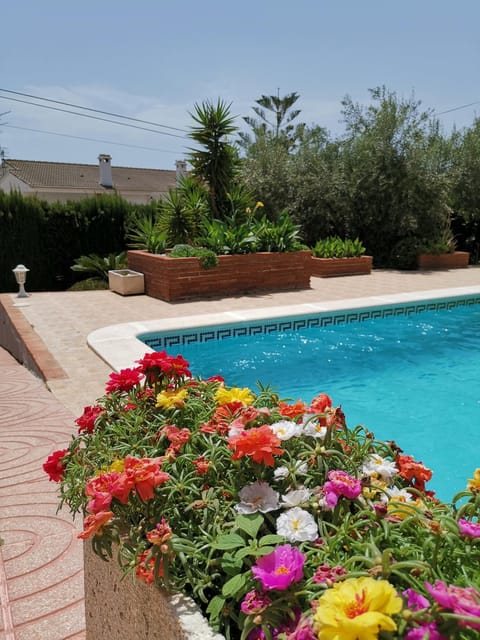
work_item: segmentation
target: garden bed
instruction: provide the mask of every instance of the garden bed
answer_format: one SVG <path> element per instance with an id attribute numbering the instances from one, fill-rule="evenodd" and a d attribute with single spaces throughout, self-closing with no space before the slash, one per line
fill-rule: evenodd
<path id="1" fill-rule="evenodd" d="M 451 269 L 458 268 L 464 268 L 468 267 L 470 254 L 468 252 L 456 251 L 451 253 L 435 254 L 430 254 L 428 253 L 417 255 L 417 265 L 420 270 Z"/>
<path id="2" fill-rule="evenodd" d="M 210 269 L 202 268 L 198 257 L 177 258 L 140 251 L 128 251 L 127 257 L 129 268 L 143 273 L 145 281 L 145 294 L 167 301 L 172 301 L 244 294 L 248 293 L 303 289 L 309 288 L 311 271 L 310 266 L 311 252 L 307 250 L 283 253 L 271 253 L 265 252 L 240 255 L 218 255 L 218 265 Z"/>
<path id="3" fill-rule="evenodd" d="M 372 256 L 367 256 L 340 258 L 317 258 L 312 256 L 311 260 L 312 270 L 312 276 L 321 277 L 350 276 L 348 275 L 367 275 L 371 273 L 372 267 Z"/>

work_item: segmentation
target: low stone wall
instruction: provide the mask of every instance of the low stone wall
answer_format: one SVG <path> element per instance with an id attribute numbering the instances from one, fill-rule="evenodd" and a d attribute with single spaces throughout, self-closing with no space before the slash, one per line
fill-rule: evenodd
<path id="1" fill-rule="evenodd" d="M 312 256 L 311 260 L 312 270 L 312 276 L 321 277 L 329 277 L 355 275 L 366 275 L 371 273 L 372 265 L 372 256 L 367 256 L 344 258 L 317 258 Z"/>
<path id="2" fill-rule="evenodd" d="M 311 252 L 306 250 L 289 253 L 257 253 L 251 254 L 218 256 L 219 264 L 211 269 L 203 269 L 198 258 L 173 258 L 163 255 L 150 254 L 143 251 L 128 251 L 128 264 L 129 268 L 143 273 L 145 278 L 145 294 L 167 301 L 184 300 L 262 292 L 303 289 L 310 287 L 310 264 Z"/>
<path id="3" fill-rule="evenodd" d="M 85 602 L 86 620 L 86 640 L 110 640 L 120 638 L 124 640 L 225 640 L 223 636 L 212 631 L 196 606 L 191 600 L 181 595 L 170 596 L 156 587 L 137 580 L 133 581 L 130 575 L 124 578 L 115 558 L 108 562 L 102 560 L 93 552 L 91 543 L 88 539 L 84 544 Z"/>

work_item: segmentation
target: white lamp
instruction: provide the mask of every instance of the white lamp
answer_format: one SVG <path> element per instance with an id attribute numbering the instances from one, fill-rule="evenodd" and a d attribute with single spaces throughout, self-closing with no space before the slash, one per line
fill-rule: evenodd
<path id="1" fill-rule="evenodd" d="M 17 284 L 19 285 L 19 291 L 16 297 L 22 298 L 29 297 L 29 294 L 25 290 L 24 286 L 26 281 L 26 276 L 29 271 L 23 264 L 18 264 L 13 270 Z"/>

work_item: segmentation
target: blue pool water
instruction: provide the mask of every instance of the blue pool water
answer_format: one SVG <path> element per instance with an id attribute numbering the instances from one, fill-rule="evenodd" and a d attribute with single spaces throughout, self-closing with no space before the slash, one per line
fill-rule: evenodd
<path id="1" fill-rule="evenodd" d="M 171 353 L 180 353 L 189 361 L 194 374 L 205 376 L 220 374 L 224 376 L 228 385 L 256 387 L 256 382 L 268 383 L 284 398 L 310 400 L 322 390 L 332 397 L 334 405 L 342 405 L 350 428 L 362 423 L 381 440 L 395 440 L 404 452 L 423 462 L 435 472 L 428 487 L 436 491 L 440 498 L 447 501 L 466 486 L 466 481 L 480 464 L 480 303 L 473 306 L 418 313 L 404 317 L 386 317 L 333 326 L 308 328 L 244 337 L 239 336 L 166 348 Z"/>

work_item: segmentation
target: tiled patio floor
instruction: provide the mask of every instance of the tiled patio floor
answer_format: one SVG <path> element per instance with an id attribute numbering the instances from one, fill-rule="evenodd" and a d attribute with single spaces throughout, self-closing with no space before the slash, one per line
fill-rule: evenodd
<path id="1" fill-rule="evenodd" d="M 46 378 L 46 385 L 0 348 L 0 582 L 0 640 L 79 640 L 84 637 L 83 590 L 81 544 L 76 538 L 76 528 L 68 514 L 56 514 L 55 486 L 43 474 L 41 464 L 52 450 L 64 448 L 74 430 L 74 419 L 102 393 L 110 368 L 87 346 L 86 338 L 92 331 L 109 325 L 160 318 L 171 318 L 244 309 L 253 309 L 377 296 L 396 293 L 480 286 L 480 268 L 472 267 L 467 269 L 437 272 L 401 272 L 375 271 L 369 276 L 325 279 L 313 278 L 311 290 L 171 304 L 143 296 L 121 297 L 109 291 L 36 293 L 26 300 L 19 300 L 12 294 L 0 294 L 0 301 Z"/>

